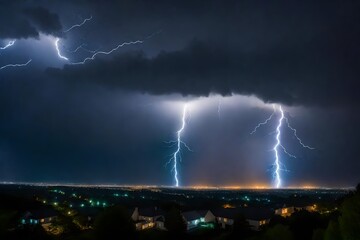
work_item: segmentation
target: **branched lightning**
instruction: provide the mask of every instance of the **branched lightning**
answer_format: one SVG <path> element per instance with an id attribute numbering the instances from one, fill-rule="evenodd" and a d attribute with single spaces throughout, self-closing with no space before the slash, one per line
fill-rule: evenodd
<path id="1" fill-rule="evenodd" d="M 315 148 L 309 146 L 304 144 L 301 139 L 297 136 L 297 130 L 292 127 L 291 126 L 289 122 L 288 118 L 284 117 L 286 121 L 287 125 L 287 127 L 293 131 L 295 137 L 298 141 L 301 146 L 305 148 L 307 148 L 311 150 L 314 150 Z"/>
<path id="2" fill-rule="evenodd" d="M 17 40 L 11 40 L 13 41 L 9 41 L 8 44 L 3 47 L 0 47 L 0 50 L 4 50 L 14 45 L 16 41 Z"/>
<path id="3" fill-rule="evenodd" d="M 80 27 L 86 23 L 86 22 L 91 20 L 92 18 L 92 16 L 90 16 L 90 17 L 83 20 L 84 21 L 79 24 L 76 24 L 65 30 L 62 32 L 66 33 L 70 31 L 75 28 Z"/>
<path id="4" fill-rule="evenodd" d="M 178 161 L 181 161 L 181 147 L 183 146 L 188 149 L 186 150 L 192 151 L 186 143 L 182 141 L 181 136 L 182 138 L 182 134 L 186 126 L 187 117 L 188 107 L 186 104 L 183 109 L 182 118 L 182 124 L 180 128 L 176 133 L 177 137 L 177 140 L 168 142 L 169 143 L 171 143 L 176 146 L 176 150 L 172 155 L 172 156 L 167 163 L 168 164 L 172 162 L 173 162 L 173 165 L 172 170 L 174 173 L 175 186 L 177 187 L 179 186 L 178 171 L 177 167 Z"/>
<path id="5" fill-rule="evenodd" d="M 83 61 L 77 62 L 72 62 L 71 64 L 75 65 L 84 64 L 88 61 L 93 60 L 95 59 L 97 55 L 108 55 L 118 50 L 118 49 L 127 45 L 140 44 L 144 43 L 143 42 L 142 40 L 138 40 L 136 41 L 124 42 L 118 45 L 114 48 L 109 51 L 105 52 L 106 51 L 98 51 L 96 52 L 90 57 L 85 58 Z"/>
<path id="6" fill-rule="evenodd" d="M 281 162 L 279 153 L 280 154 L 279 150 L 282 149 L 282 151 L 290 157 L 295 158 L 296 158 L 296 156 L 292 154 L 290 154 L 281 142 L 281 131 L 283 124 L 284 120 L 286 121 L 286 125 L 293 133 L 293 134 L 301 146 L 308 149 L 312 150 L 316 148 L 314 148 L 304 144 L 300 138 L 298 137 L 296 129 L 292 127 L 291 126 L 287 117 L 285 117 L 284 112 L 281 106 L 277 106 L 280 112 L 280 118 L 279 118 L 275 133 L 276 133 L 276 143 L 273 148 L 273 150 L 275 154 L 275 160 L 273 165 L 274 167 L 274 171 L 273 176 L 274 174 L 275 184 L 276 188 L 280 188 L 282 186 L 281 171 L 287 171 L 285 165 Z M 276 108 L 274 104 L 273 106 L 274 111 L 270 116 L 270 117 L 263 122 L 259 123 L 251 133 L 252 134 L 256 133 L 257 129 L 263 125 L 265 125 L 271 120 L 273 116 L 276 112 Z"/>
<path id="7" fill-rule="evenodd" d="M 1 67 L 0 66 L 0 70 L 2 70 L 9 67 L 20 67 L 27 66 L 32 60 L 33 59 L 29 59 L 26 63 L 14 64 L 8 64 Z"/>
<path id="8" fill-rule="evenodd" d="M 256 133 L 257 129 L 263 125 L 266 125 L 272 118 L 276 111 L 274 103 L 272 106 L 273 106 L 273 111 L 271 115 L 263 122 L 259 123 L 250 134 L 252 134 Z"/>

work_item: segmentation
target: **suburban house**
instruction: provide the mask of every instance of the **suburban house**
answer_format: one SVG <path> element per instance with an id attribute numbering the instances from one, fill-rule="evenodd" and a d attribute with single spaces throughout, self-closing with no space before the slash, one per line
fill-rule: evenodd
<path id="1" fill-rule="evenodd" d="M 215 222 L 215 217 L 213 213 L 209 210 L 201 210 L 197 211 L 192 211 L 182 212 L 182 214 L 187 224 L 187 230 L 190 230 L 199 226 L 208 227 L 213 227 Z"/>
<path id="2" fill-rule="evenodd" d="M 152 207 L 154 208 L 147 208 L 141 209 L 135 208 L 131 216 L 132 219 L 135 223 L 137 231 L 138 230 L 142 230 L 146 229 L 151 228 L 165 229 L 164 224 L 165 219 L 164 216 L 164 212 L 156 207 Z"/>
<path id="3" fill-rule="evenodd" d="M 302 201 L 296 201 L 290 206 L 291 205 L 287 206 L 285 203 L 283 206 L 275 208 L 275 214 L 283 217 L 287 217 L 292 215 L 295 211 L 299 211 L 303 210 L 307 211 L 312 212 L 317 210 L 317 206 L 314 204 Z"/>
<path id="4" fill-rule="evenodd" d="M 54 210 L 50 208 L 43 208 L 45 209 L 40 209 L 28 211 L 25 213 L 21 219 L 21 224 L 45 224 L 50 223 L 56 219 L 58 215 L 58 213 Z"/>
<path id="5" fill-rule="evenodd" d="M 201 210 L 197 211 L 201 217 L 203 220 L 204 218 L 204 222 L 207 223 L 215 223 L 215 215 L 209 210 Z"/>
<path id="6" fill-rule="evenodd" d="M 226 228 L 232 227 L 234 223 L 234 219 L 235 219 L 238 214 L 239 216 L 239 210 L 235 208 L 221 208 L 223 209 L 219 209 L 212 211 L 216 219 L 216 222 L 219 224 L 221 228 L 225 229 Z"/>
<path id="7" fill-rule="evenodd" d="M 247 208 L 240 208 L 220 209 L 213 211 L 216 218 L 217 223 L 223 228 L 228 228 L 233 226 L 235 220 L 238 216 L 242 216 L 246 219 L 250 226 L 253 230 L 259 230 L 261 226 L 268 224 L 273 214 L 273 211 L 269 209 L 261 208 L 251 208 L 245 207 Z"/>
<path id="8" fill-rule="evenodd" d="M 283 205 L 282 207 L 275 209 L 275 214 L 278 215 L 279 215 L 283 217 L 287 217 L 292 215 L 295 211 L 295 209 L 292 205 L 291 207 L 289 206 Z"/>
<path id="9" fill-rule="evenodd" d="M 183 217 L 186 222 L 187 226 L 187 230 L 190 230 L 199 226 L 197 225 L 202 222 L 205 222 L 205 218 L 200 215 L 197 211 L 185 211 L 187 212 L 182 212 Z"/>
<path id="10" fill-rule="evenodd" d="M 267 208 L 253 208 L 248 207 L 240 209 L 240 214 L 241 214 L 245 217 L 248 222 L 250 226 L 253 230 L 260 230 L 261 227 L 267 224 L 269 224 L 270 220 L 274 214 L 272 210 Z"/>

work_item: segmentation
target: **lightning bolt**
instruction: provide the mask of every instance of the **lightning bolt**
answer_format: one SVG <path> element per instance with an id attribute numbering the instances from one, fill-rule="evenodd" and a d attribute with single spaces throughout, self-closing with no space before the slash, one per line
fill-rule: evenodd
<path id="1" fill-rule="evenodd" d="M 79 65 L 84 64 L 88 61 L 95 60 L 96 56 L 101 55 L 109 55 L 118 50 L 118 49 L 128 45 L 142 44 L 146 40 L 148 40 L 156 35 L 161 33 L 163 31 L 161 30 L 158 31 L 153 33 L 148 36 L 142 40 L 138 40 L 134 41 L 124 42 L 118 45 L 114 48 L 108 51 L 94 51 L 92 56 L 88 57 L 83 60 L 79 62 L 70 62 L 68 58 L 61 54 L 61 52 L 58 45 L 60 40 L 59 38 L 56 38 L 54 43 L 55 45 L 56 50 L 59 57 L 60 58 L 64 60 L 69 61 L 69 64 L 75 65 Z M 85 21 L 81 24 L 78 24 L 80 28 L 86 21 L 84 20 Z M 81 48 L 82 48 L 82 45 L 81 45 L 74 51 L 76 51 Z M 91 18 L 87 19 L 90 20 Z"/>
<path id="2" fill-rule="evenodd" d="M 96 52 L 90 57 L 85 58 L 83 61 L 77 62 L 73 62 L 69 64 L 76 65 L 84 64 L 88 61 L 94 60 L 95 59 L 97 55 L 108 55 L 127 45 L 140 44 L 144 43 L 143 42 L 142 40 L 138 40 L 136 41 L 124 42 L 118 45 L 114 48 L 109 51 L 105 52 L 106 51 L 98 51 Z"/>
<path id="3" fill-rule="evenodd" d="M 57 53 L 57 54 L 59 58 L 64 60 L 69 61 L 69 59 L 61 54 L 61 52 L 59 48 L 59 43 L 60 39 L 58 38 L 56 38 L 55 41 L 55 46 Z"/>
<path id="4" fill-rule="evenodd" d="M 175 186 L 177 187 L 179 186 L 178 171 L 177 167 L 178 163 L 178 160 L 181 161 L 181 147 L 183 146 L 188 149 L 186 150 L 192 151 L 186 143 L 182 141 L 181 136 L 182 138 L 182 134 L 186 126 L 188 107 L 186 103 L 183 108 L 182 119 L 182 123 L 180 129 L 176 132 L 177 138 L 177 140 L 176 141 L 172 141 L 169 143 L 175 143 L 173 144 L 177 146 L 176 150 L 172 155 L 172 156 L 168 162 L 167 164 L 173 162 L 173 165 L 172 170 L 174 173 Z"/>
<path id="5" fill-rule="evenodd" d="M 0 50 L 4 50 L 14 45 L 16 41 L 17 40 L 11 40 L 13 41 L 9 41 L 8 44 L 3 47 L 0 47 Z"/>
<path id="6" fill-rule="evenodd" d="M 275 171 L 274 176 L 275 174 L 275 180 L 276 188 L 278 188 L 280 187 L 282 182 L 281 180 L 280 171 L 282 170 L 281 167 L 281 163 L 279 158 L 278 147 L 281 146 L 281 138 L 280 140 L 282 122 L 284 118 L 284 115 L 281 106 L 279 107 L 281 114 L 281 116 L 278 123 L 276 130 L 276 143 L 273 149 L 275 153 L 275 161 L 274 165 L 275 167 Z"/>
<path id="7" fill-rule="evenodd" d="M 66 33 L 70 31 L 75 28 L 83 26 L 86 22 L 91 20 L 92 18 L 92 16 L 90 16 L 90 17 L 83 20 L 84 21 L 79 24 L 76 24 L 65 30 L 62 32 Z"/>
<path id="8" fill-rule="evenodd" d="M 96 53 L 97 50 L 92 50 L 85 48 L 86 44 L 84 43 L 82 44 L 73 50 L 66 50 L 71 53 L 75 53 L 79 51 L 81 49 L 87 52 L 92 53 Z"/>
<path id="9" fill-rule="evenodd" d="M 292 130 L 295 137 L 298 141 L 301 146 L 305 148 L 307 148 L 311 150 L 314 150 L 315 148 L 309 146 L 304 144 L 300 138 L 299 138 L 297 134 L 297 130 L 292 127 L 291 126 L 289 122 L 288 118 L 284 117 L 286 121 L 287 125 L 288 128 Z"/>
<path id="10" fill-rule="evenodd" d="M 27 66 L 32 60 L 33 59 L 29 59 L 26 63 L 14 64 L 8 64 L 1 67 L 0 66 L 0 70 L 2 70 L 9 67 L 20 67 Z"/>
<path id="11" fill-rule="evenodd" d="M 278 120 L 278 122 L 275 133 L 276 133 L 276 143 L 273 148 L 273 150 L 275 154 L 275 160 L 273 165 L 274 167 L 274 173 L 273 173 L 275 180 L 275 186 L 276 188 L 280 188 L 282 186 L 281 171 L 287 171 L 285 165 L 281 162 L 280 157 L 280 151 L 281 149 L 284 153 L 293 158 L 296 158 L 296 156 L 289 153 L 286 149 L 281 142 L 281 136 L 282 132 L 281 131 L 283 124 L 284 120 L 286 123 L 286 127 L 290 129 L 293 133 L 294 136 L 302 147 L 305 148 L 312 150 L 316 148 L 314 148 L 304 144 L 297 134 L 297 130 L 291 126 L 288 119 L 285 115 L 281 105 L 279 105 L 278 108 L 280 113 L 280 117 Z M 263 122 L 259 123 L 255 128 L 250 134 L 252 134 L 256 133 L 257 129 L 263 125 L 266 125 L 272 118 L 276 112 L 276 107 L 277 106 L 273 105 L 273 109 L 274 109 L 273 113 Z"/>
<path id="12" fill-rule="evenodd" d="M 256 126 L 255 126 L 254 130 L 250 133 L 251 135 L 255 133 L 256 133 L 257 129 L 263 125 L 266 125 L 272 118 L 276 111 L 275 105 L 273 103 L 272 107 L 273 105 L 273 110 L 272 114 L 263 122 L 261 122 Z"/>

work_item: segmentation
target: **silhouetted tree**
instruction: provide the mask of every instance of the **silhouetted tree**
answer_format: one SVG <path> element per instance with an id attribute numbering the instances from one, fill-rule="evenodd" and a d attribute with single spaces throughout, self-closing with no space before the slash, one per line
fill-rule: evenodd
<path id="1" fill-rule="evenodd" d="M 240 215 L 235 216 L 233 226 L 233 235 L 245 238 L 251 234 L 251 229 L 249 224 L 245 217 L 243 215 L 239 214 Z"/>
<path id="2" fill-rule="evenodd" d="M 358 183 L 356 187 L 356 193 L 359 194 L 360 194 L 360 183 Z"/>
<path id="3" fill-rule="evenodd" d="M 324 240 L 325 230 L 326 229 L 322 229 L 321 228 L 314 230 L 312 238 L 312 240 Z"/>
<path id="4" fill-rule="evenodd" d="M 186 231 L 186 222 L 181 213 L 177 208 L 173 208 L 166 214 L 165 219 L 165 221 L 164 225 L 171 235 L 175 236 L 176 234 L 181 235 L 183 235 Z"/>
<path id="5" fill-rule="evenodd" d="M 283 225 L 287 225 L 289 224 L 289 220 L 286 218 L 279 215 L 274 215 L 271 219 L 269 223 L 270 228 L 271 226 L 275 226 L 279 224 Z"/>
<path id="6" fill-rule="evenodd" d="M 99 215 L 96 219 L 94 225 L 95 232 L 98 239 L 104 240 L 123 239 L 135 239 L 135 226 L 131 219 L 131 217 L 126 208 L 116 206 L 118 207 L 112 207 L 107 209 L 101 213 Z"/>
<path id="7" fill-rule="evenodd" d="M 303 210 L 301 210 L 291 215 L 290 220 L 290 229 L 293 233 L 294 234 L 294 238 L 300 240 L 307 239 L 311 239 L 314 229 L 325 227 L 322 221 L 321 217 L 319 213 L 314 213 Z"/>
<path id="8" fill-rule="evenodd" d="M 330 221 L 328 226 L 325 232 L 324 236 L 324 240 L 342 240 L 342 237 L 340 232 L 339 225 L 337 221 L 331 220 L 333 221 Z"/>
<path id="9" fill-rule="evenodd" d="M 360 195 L 354 195 L 354 196 L 345 200 L 342 205 L 340 211 L 341 211 L 341 215 L 339 218 L 339 225 L 341 234 L 343 237 L 343 239 L 349 240 L 353 240 L 360 239 Z"/>
<path id="10" fill-rule="evenodd" d="M 278 224 L 273 227 L 271 227 L 265 232 L 264 236 L 264 240 L 292 240 L 293 238 L 292 232 L 289 229 L 289 227 L 279 224 Z"/>

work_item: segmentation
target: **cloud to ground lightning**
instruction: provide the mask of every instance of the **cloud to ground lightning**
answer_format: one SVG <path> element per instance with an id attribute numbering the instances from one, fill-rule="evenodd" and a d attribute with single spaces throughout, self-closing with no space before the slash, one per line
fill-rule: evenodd
<path id="1" fill-rule="evenodd" d="M 172 146 L 176 146 L 176 149 L 169 161 L 166 163 L 169 164 L 173 162 L 172 172 L 174 172 L 174 178 L 175 186 L 177 187 L 179 186 L 178 167 L 178 161 L 182 162 L 181 161 L 181 156 L 182 146 L 186 148 L 187 150 L 192 151 L 186 143 L 182 141 L 182 136 L 183 132 L 185 129 L 187 120 L 188 106 L 186 103 L 183 108 L 181 123 L 182 123 L 180 129 L 176 132 L 177 138 L 176 140 L 168 142 L 168 143 L 172 143 Z"/>
<path id="2" fill-rule="evenodd" d="M 265 121 L 258 124 L 250 134 L 255 134 L 259 127 L 268 124 L 270 120 L 271 121 L 277 110 L 278 109 L 280 113 L 280 115 L 276 129 L 275 134 L 276 132 L 276 142 L 273 148 L 273 150 L 275 154 L 275 160 L 273 164 L 274 171 L 273 174 L 275 180 L 274 184 L 276 188 L 278 188 L 282 187 L 283 181 L 281 177 L 281 172 L 283 171 L 287 171 L 285 166 L 282 162 L 280 158 L 280 149 L 286 154 L 290 157 L 295 158 L 296 158 L 296 156 L 288 152 L 286 148 L 284 146 L 281 141 L 281 138 L 282 132 L 281 132 L 284 120 L 286 123 L 286 127 L 287 127 L 292 131 L 294 136 L 302 147 L 305 148 L 312 150 L 316 148 L 314 148 L 304 144 L 297 134 L 297 130 L 291 126 L 288 119 L 285 115 L 281 105 L 277 106 L 273 105 L 273 109 L 274 109 L 272 113 Z"/>

